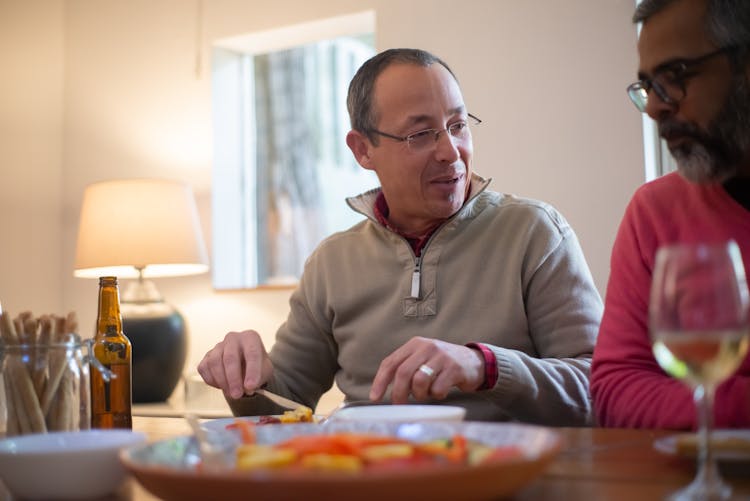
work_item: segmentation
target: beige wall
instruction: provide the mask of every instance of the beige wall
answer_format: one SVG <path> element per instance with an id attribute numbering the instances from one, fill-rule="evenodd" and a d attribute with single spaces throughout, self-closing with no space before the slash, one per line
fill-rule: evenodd
<path id="1" fill-rule="evenodd" d="M 93 325 L 96 306 L 96 282 L 71 277 L 78 215 L 84 186 L 98 180 L 144 176 L 182 179 L 192 184 L 197 193 L 204 231 L 210 241 L 211 129 L 209 47 L 214 39 L 368 9 L 376 10 L 378 47 L 416 46 L 430 50 L 447 60 L 459 77 L 469 109 L 485 121 L 475 132 L 475 171 L 493 178 L 493 189 L 548 200 L 562 211 L 576 229 L 601 292 L 607 283 L 609 253 L 617 226 L 631 192 L 643 181 L 641 123 L 623 90 L 636 74 L 635 31 L 630 22 L 633 0 L 369 0 L 278 0 L 274 2 L 239 0 L 204 0 L 202 32 L 196 33 L 197 0 L 0 0 L 0 53 L 3 63 L 0 148 L 3 248 L 0 264 L 0 300 L 17 308 L 77 310 L 84 326 Z M 164 296 L 184 313 L 192 330 L 188 369 L 192 370 L 202 354 L 229 330 L 254 326 L 271 342 L 276 327 L 286 317 L 288 291 L 213 292 L 209 275 L 156 280 Z M 41 295 L 34 293 L 42 283 L 55 284 Z M 17 237 L 7 244 L 8 231 Z"/>
<path id="2" fill-rule="evenodd" d="M 0 300 L 6 309 L 17 312 L 22 309 L 34 308 L 51 312 L 61 310 L 63 303 L 63 229 L 60 214 L 63 197 L 62 177 L 63 35 L 63 0 L 25 2 L 0 0 Z"/>

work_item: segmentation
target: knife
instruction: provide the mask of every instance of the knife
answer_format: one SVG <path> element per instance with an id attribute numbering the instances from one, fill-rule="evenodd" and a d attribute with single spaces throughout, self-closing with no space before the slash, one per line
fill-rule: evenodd
<path id="1" fill-rule="evenodd" d="M 292 410 L 302 407 L 308 407 L 304 405 L 276 394 L 264 389 L 256 389 L 253 393 L 259 394 L 265 397 L 280 406 Z"/>

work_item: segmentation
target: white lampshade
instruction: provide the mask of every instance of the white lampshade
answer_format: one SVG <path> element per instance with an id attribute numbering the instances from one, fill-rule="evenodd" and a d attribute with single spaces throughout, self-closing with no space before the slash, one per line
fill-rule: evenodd
<path id="1" fill-rule="evenodd" d="M 208 271 L 208 261 L 194 197 L 191 187 L 184 183 L 164 180 L 144 179 L 130 179 L 96 183 L 86 187 L 81 211 L 76 253 L 74 276 L 92 278 L 109 275 L 125 278 L 139 277 L 138 268 L 143 271 L 143 277 L 175 276 L 202 273 Z"/>

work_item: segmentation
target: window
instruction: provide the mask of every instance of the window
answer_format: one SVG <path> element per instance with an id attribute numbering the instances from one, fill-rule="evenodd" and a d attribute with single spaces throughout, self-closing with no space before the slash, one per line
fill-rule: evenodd
<path id="1" fill-rule="evenodd" d="M 347 207 L 343 199 L 378 186 L 376 175 L 357 164 L 345 143 L 349 122 L 345 101 L 349 82 L 360 65 L 374 54 L 374 13 L 366 13 L 276 30 L 277 43 L 272 42 L 273 32 L 254 34 L 218 43 L 213 52 L 212 75 L 214 115 L 213 222 L 213 281 L 216 288 L 225 289 L 296 283 L 308 255 L 322 239 L 359 221 L 363 217 Z M 299 38 L 305 38 L 290 45 L 289 35 Z"/>
<path id="2" fill-rule="evenodd" d="M 668 173 L 676 170 L 676 164 L 669 150 L 665 141 L 659 137 L 657 127 L 654 121 L 647 115 L 643 114 L 644 159 L 645 163 L 645 173 L 646 181 L 649 181 Z"/>

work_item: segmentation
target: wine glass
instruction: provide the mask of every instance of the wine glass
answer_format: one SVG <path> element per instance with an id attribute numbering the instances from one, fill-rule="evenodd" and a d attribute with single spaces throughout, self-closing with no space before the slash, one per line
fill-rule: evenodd
<path id="1" fill-rule="evenodd" d="M 698 411 L 698 472 L 692 483 L 673 494 L 672 499 L 728 499 L 731 495 L 731 488 L 721 480 L 710 446 L 710 437 L 713 421 L 713 399 L 716 386 L 731 375 L 740 365 L 748 351 L 748 288 L 739 248 L 733 240 L 725 244 L 679 244 L 660 248 L 657 253 L 651 291 L 649 314 L 654 356 L 667 373 L 691 386 Z"/>

